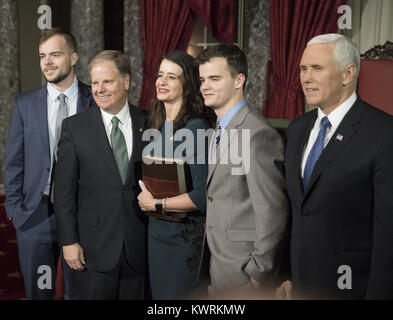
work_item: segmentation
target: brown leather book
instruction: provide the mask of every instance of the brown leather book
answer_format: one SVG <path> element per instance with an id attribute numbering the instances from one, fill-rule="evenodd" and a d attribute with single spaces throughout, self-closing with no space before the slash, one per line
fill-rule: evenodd
<path id="1" fill-rule="evenodd" d="M 155 199 L 162 199 L 176 196 L 187 192 L 187 183 L 186 176 L 189 177 L 189 170 L 183 159 L 174 159 L 154 157 L 149 155 L 144 155 L 142 163 L 142 171 L 143 181 L 146 187 L 152 194 Z M 146 215 L 165 220 L 178 222 L 186 217 L 188 213 L 180 212 L 164 212 L 164 213 L 152 211 L 144 211 Z"/>

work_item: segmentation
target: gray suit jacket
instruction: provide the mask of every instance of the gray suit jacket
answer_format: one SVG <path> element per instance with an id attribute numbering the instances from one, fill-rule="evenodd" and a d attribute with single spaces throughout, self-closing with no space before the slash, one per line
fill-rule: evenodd
<path id="1" fill-rule="evenodd" d="M 280 136 L 261 115 L 257 114 L 245 104 L 234 116 L 223 132 L 217 152 L 218 157 L 217 164 L 209 164 L 209 170 L 207 182 L 207 212 L 206 235 L 211 255 L 210 263 L 211 289 L 216 292 L 221 290 L 238 288 L 250 285 L 250 277 L 262 282 L 267 281 L 276 261 L 277 250 L 285 229 L 288 215 L 288 205 L 283 174 L 283 157 L 284 147 Z"/>

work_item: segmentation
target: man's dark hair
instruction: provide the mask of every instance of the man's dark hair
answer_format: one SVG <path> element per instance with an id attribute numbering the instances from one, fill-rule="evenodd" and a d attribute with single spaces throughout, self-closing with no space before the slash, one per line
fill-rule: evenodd
<path id="1" fill-rule="evenodd" d="M 124 78 L 127 74 L 131 76 L 131 69 L 129 61 L 126 55 L 121 52 L 122 51 L 114 50 L 104 50 L 97 54 L 91 61 L 88 67 L 88 68 L 90 72 L 92 68 L 95 63 L 103 60 L 106 61 L 110 61 L 114 63 L 121 76 Z"/>
<path id="2" fill-rule="evenodd" d="M 56 35 L 62 36 L 65 40 L 67 46 L 71 54 L 77 52 L 77 45 L 75 37 L 69 32 L 64 28 L 60 27 L 54 27 L 54 28 L 46 30 L 41 34 L 39 39 L 38 46 L 50 39 L 52 37 Z"/>
<path id="3" fill-rule="evenodd" d="M 229 67 L 232 78 L 241 73 L 243 73 L 247 81 L 248 73 L 248 65 L 246 56 L 242 50 L 237 46 L 233 44 L 220 44 L 218 45 L 208 47 L 201 52 L 196 59 L 196 63 L 199 65 L 209 62 L 212 58 L 219 57 L 225 58 Z M 246 80 L 245 82 L 243 86 L 245 88 Z"/>

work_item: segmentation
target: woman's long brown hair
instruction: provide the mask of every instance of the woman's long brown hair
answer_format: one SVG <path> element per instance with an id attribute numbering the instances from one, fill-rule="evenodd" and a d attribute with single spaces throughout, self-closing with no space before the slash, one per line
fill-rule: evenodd
<path id="1" fill-rule="evenodd" d="M 166 59 L 178 65 L 183 70 L 183 101 L 179 112 L 174 121 L 173 128 L 174 132 L 179 129 L 183 128 L 190 119 L 197 118 L 205 119 L 209 126 L 210 127 L 214 127 L 216 120 L 216 115 L 212 109 L 203 105 L 203 98 L 200 91 L 200 84 L 198 68 L 194 61 L 194 58 L 188 54 L 182 51 L 174 51 L 167 54 L 162 58 L 161 62 Z M 155 92 L 150 108 L 148 123 L 150 128 L 161 129 L 166 119 L 166 113 L 164 103 L 158 100 Z"/>

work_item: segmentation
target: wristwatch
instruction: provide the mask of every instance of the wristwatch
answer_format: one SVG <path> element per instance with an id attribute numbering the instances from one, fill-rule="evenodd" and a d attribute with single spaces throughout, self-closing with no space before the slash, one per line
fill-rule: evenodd
<path id="1" fill-rule="evenodd" d="M 155 207 L 157 212 L 159 212 L 163 214 L 164 214 L 163 205 L 162 199 L 156 199 Z"/>

